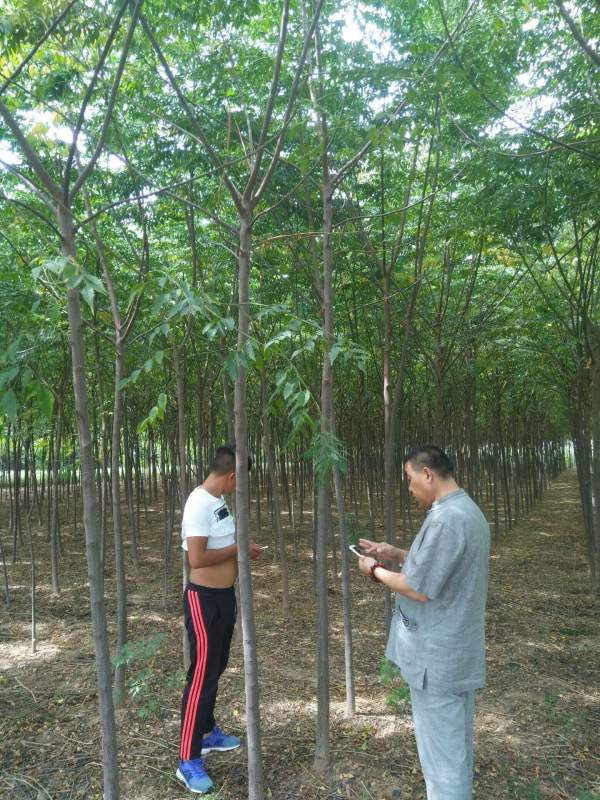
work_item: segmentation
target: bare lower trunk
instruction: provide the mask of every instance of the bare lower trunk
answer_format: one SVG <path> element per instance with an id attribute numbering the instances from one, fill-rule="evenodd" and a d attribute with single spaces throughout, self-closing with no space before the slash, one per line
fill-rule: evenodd
<path id="1" fill-rule="evenodd" d="M 329 659 L 329 620 L 327 571 L 327 546 L 330 528 L 330 484 L 331 474 L 328 469 L 320 478 L 318 490 L 317 555 L 317 607 L 318 611 L 317 626 L 318 653 L 317 658 L 317 727 L 314 766 L 317 772 L 324 775 L 328 772 L 330 764 L 329 730 L 330 724 Z M 322 194 L 323 198 L 323 284 L 322 297 L 324 320 L 324 329 L 327 347 L 323 360 L 321 390 L 321 434 L 322 448 L 326 447 L 326 439 L 332 432 L 331 416 L 332 402 L 332 367 L 330 352 L 333 342 L 333 296 L 332 273 L 332 249 L 331 236 L 333 217 L 332 191 L 327 170 L 327 137 L 323 130 L 324 170 Z"/>
<path id="2" fill-rule="evenodd" d="M 180 495 L 181 501 L 181 509 L 182 515 L 188 495 L 186 437 L 185 412 L 185 387 L 183 371 L 182 352 L 185 341 L 180 345 L 176 346 L 173 351 L 176 380 L 177 400 L 177 427 Z M 189 559 L 188 552 L 182 549 L 182 559 L 181 570 L 182 584 L 184 591 L 189 579 Z M 184 668 L 186 672 L 191 662 L 188 637 L 184 628 L 182 643 Z"/>
<path id="3" fill-rule="evenodd" d="M 99 708 L 102 736 L 102 753 L 104 800 L 119 800 L 119 780 L 117 742 L 111 686 L 111 670 L 106 621 L 106 613 L 104 597 L 104 582 L 100 554 L 101 532 L 99 525 L 94 468 L 94 458 L 89 419 L 85 364 L 85 346 L 79 289 L 70 289 L 68 293 L 68 312 L 72 361 L 73 385 L 79 442 L 84 525 L 92 622 L 93 626 Z M 61 206 L 58 214 L 64 254 L 71 258 L 75 258 L 75 248 L 72 215 Z"/>
<path id="4" fill-rule="evenodd" d="M 352 618 L 352 600 L 350 576 L 347 524 L 343 490 L 339 467 L 334 467 L 333 474 L 337 508 L 339 521 L 341 557 L 342 563 L 342 587 L 343 609 L 345 679 L 346 697 L 346 717 L 353 717 L 355 710 L 355 699 L 353 661 Z"/>
<path id="5" fill-rule="evenodd" d="M 117 637 L 116 648 L 117 656 L 121 656 L 127 641 L 127 589 L 124 554 L 120 488 L 120 445 L 123 404 L 122 390 L 119 385 L 123 375 L 123 364 L 124 358 L 123 345 L 117 332 L 114 383 L 114 398 L 113 409 L 111 465 L 112 487 L 112 509 L 115 555 L 115 570 L 117 601 Z M 115 669 L 113 685 L 113 694 L 115 706 L 120 707 L 125 699 L 126 665 L 123 658 L 119 658 Z"/>
<path id="6" fill-rule="evenodd" d="M 29 547 L 31 570 L 30 597 L 31 623 L 31 634 L 30 638 L 31 648 L 31 653 L 35 654 L 37 649 L 36 630 L 37 624 L 36 601 L 36 565 L 31 524 L 31 516 L 34 506 L 30 506 L 27 516 L 27 527 Z"/>
<path id="7" fill-rule="evenodd" d="M 8 573 L 5 552 L 1 537 L 0 538 L 0 557 L 2 561 L 3 574 L 4 578 L 4 585 L 5 603 L 8 609 L 10 606 L 11 599 L 10 596 L 10 589 Z"/>
<path id="8" fill-rule="evenodd" d="M 52 479 L 52 506 L 50 540 L 51 550 L 52 593 L 56 596 L 60 594 L 59 571 L 59 528 L 60 524 L 59 507 L 60 502 L 59 491 L 59 479 L 60 453 L 63 421 L 64 398 L 62 392 L 58 396 L 57 400 L 56 423 L 55 428 Z"/>
<path id="9" fill-rule="evenodd" d="M 263 434 L 270 481 L 273 516 L 277 545 L 279 552 L 282 586 L 281 592 L 282 598 L 282 611 L 284 620 L 289 619 L 289 583 L 286 544 L 283 532 L 281 516 L 281 508 L 279 490 L 277 479 L 276 463 L 269 418 L 266 415 L 263 419 Z"/>
<path id="10" fill-rule="evenodd" d="M 247 370 L 240 364 L 235 386 L 235 432 L 237 463 L 236 510 L 237 522 L 239 585 L 243 633 L 243 645 L 246 700 L 249 800 L 263 800 L 264 795 L 261 744 L 258 669 L 256 647 L 256 635 L 249 553 L 249 522 L 248 433 L 246 393 Z M 245 347 L 249 330 L 249 275 L 250 265 L 251 219 L 249 214 L 240 218 L 239 244 L 240 250 L 238 259 L 239 283 L 238 351 Z"/>
<path id="11" fill-rule="evenodd" d="M 384 449 L 385 516 L 385 540 L 395 546 L 397 541 L 396 528 L 396 443 L 397 421 L 404 392 L 404 383 L 415 309 L 420 283 L 415 280 L 404 318 L 402 347 L 393 394 L 389 399 L 389 411 L 385 418 L 386 430 Z M 390 590 L 386 586 L 385 597 L 385 630 L 387 634 L 391 622 L 392 606 L 392 599 Z"/>
<path id="12" fill-rule="evenodd" d="M 593 331 L 590 337 L 592 345 L 590 403 L 590 430 L 592 446 L 591 471 L 591 495 L 592 499 L 591 520 L 591 529 L 589 533 L 590 545 L 589 544 L 590 558 L 591 586 L 592 594 L 596 597 L 600 596 L 600 328 Z"/>

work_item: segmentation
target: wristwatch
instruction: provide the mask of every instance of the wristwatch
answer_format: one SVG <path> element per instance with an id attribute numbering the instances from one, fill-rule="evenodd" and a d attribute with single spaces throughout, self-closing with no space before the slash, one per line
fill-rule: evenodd
<path id="1" fill-rule="evenodd" d="M 371 579 L 375 582 L 381 582 L 381 581 L 375 574 L 375 570 L 379 567 L 384 567 L 383 563 L 377 562 L 371 566 L 370 571 L 370 575 Z"/>

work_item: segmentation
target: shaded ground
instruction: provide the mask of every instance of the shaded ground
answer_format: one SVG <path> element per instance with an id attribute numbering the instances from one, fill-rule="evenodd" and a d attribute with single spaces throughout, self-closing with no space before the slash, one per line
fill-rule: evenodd
<path id="1" fill-rule="evenodd" d="M 476 800 L 498 800 L 502 798 L 600 800 L 600 603 L 590 600 L 578 497 L 574 474 L 568 473 L 555 483 L 533 515 L 494 545 L 488 619 L 489 687 L 479 696 L 476 737 Z M 298 559 L 290 544 L 292 619 L 281 622 L 278 570 L 268 558 L 254 568 L 260 672 L 265 782 L 271 800 L 388 800 L 421 800 L 424 796 L 407 703 L 401 700 L 395 711 L 385 702 L 391 691 L 377 676 L 384 648 L 382 589 L 354 574 L 354 613 L 357 713 L 351 721 L 344 718 L 344 677 L 340 587 L 331 589 L 332 776 L 326 783 L 312 773 L 315 702 L 315 639 L 309 528 L 298 536 Z M 12 598 L 10 609 L 1 608 L 0 645 L 0 798 L 15 800 L 101 798 L 100 747 L 95 695 L 95 673 L 82 532 L 65 526 L 62 534 L 67 555 L 61 563 L 64 587 L 60 598 L 51 598 L 44 534 L 36 534 L 38 570 L 38 653 L 30 655 L 29 563 L 9 567 Z M 190 796 L 173 777 L 177 754 L 181 635 L 178 545 L 174 546 L 166 609 L 163 596 L 162 519 L 159 509 L 142 518 L 142 574 L 128 585 L 131 640 L 140 641 L 164 635 L 157 654 L 133 661 L 129 673 L 139 692 L 118 715 L 123 800 L 179 800 Z M 219 723 L 240 733 L 245 729 L 241 642 L 235 641 L 230 666 L 220 685 Z M 244 749 L 234 754 L 208 756 L 208 767 L 220 790 L 214 800 L 243 800 L 247 795 Z M 107 583 L 109 614 L 114 612 L 114 587 Z"/>

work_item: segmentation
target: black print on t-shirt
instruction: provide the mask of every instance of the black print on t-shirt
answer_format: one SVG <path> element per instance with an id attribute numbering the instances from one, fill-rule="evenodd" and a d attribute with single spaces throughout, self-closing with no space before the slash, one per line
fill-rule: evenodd
<path id="1" fill-rule="evenodd" d="M 215 516 L 217 521 L 221 521 L 226 518 L 230 515 L 228 508 L 224 505 L 214 511 Z"/>

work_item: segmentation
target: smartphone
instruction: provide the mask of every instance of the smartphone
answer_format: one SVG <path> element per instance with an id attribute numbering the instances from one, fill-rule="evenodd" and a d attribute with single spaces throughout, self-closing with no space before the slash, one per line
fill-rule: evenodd
<path id="1" fill-rule="evenodd" d="M 349 550 L 354 553 L 357 557 L 361 557 L 365 554 L 355 545 L 349 545 Z"/>

